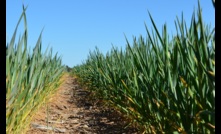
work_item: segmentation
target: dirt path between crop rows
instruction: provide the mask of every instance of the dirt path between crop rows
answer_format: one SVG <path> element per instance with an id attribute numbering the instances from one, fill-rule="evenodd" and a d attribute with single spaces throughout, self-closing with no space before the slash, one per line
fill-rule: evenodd
<path id="1" fill-rule="evenodd" d="M 124 128 L 127 124 L 125 120 L 121 117 L 119 113 L 115 111 L 110 108 L 105 108 L 102 106 L 102 102 L 100 102 L 95 99 L 89 99 L 90 92 L 81 88 L 77 83 L 75 78 L 68 75 L 65 76 L 65 81 L 55 93 L 47 104 L 48 105 L 48 109 L 45 107 L 41 108 L 35 115 L 32 120 L 30 128 L 26 134 L 54 134 L 58 133 L 71 134 L 136 134 L 139 132 L 134 128 L 127 127 L 125 130 Z"/>

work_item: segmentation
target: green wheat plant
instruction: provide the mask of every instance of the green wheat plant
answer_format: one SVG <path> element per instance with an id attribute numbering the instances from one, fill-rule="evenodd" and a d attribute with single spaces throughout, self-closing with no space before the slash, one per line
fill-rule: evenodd
<path id="1" fill-rule="evenodd" d="M 57 57 L 57 53 L 53 58 L 52 53 L 52 49 L 51 47 L 49 54 L 46 49 L 44 54 L 41 53 L 41 38 L 42 32 L 40 35 L 31 55 L 27 48 L 28 32 L 26 16 L 25 12 L 27 8 L 23 7 L 23 11 L 21 15 L 9 44 L 6 45 L 6 133 L 11 134 L 25 133 L 25 131 L 28 127 L 32 116 L 37 109 L 43 104 L 47 98 L 47 96 L 54 92 L 57 87 L 61 84 L 60 77 L 62 76 L 64 68 L 61 62 L 61 57 Z M 24 32 L 16 44 L 15 41 L 16 36 L 18 27 L 23 18 L 24 22 Z"/>
<path id="2" fill-rule="evenodd" d="M 126 38 L 127 46 L 124 51 L 114 47 L 105 55 L 100 52 L 98 48 L 90 52 L 87 60 L 83 64 L 73 67 L 73 74 L 79 77 L 79 81 L 92 90 L 96 92 L 98 97 L 101 97 L 114 106 L 118 110 L 125 114 L 131 120 L 131 124 L 137 124 L 141 132 L 146 133 L 204 133 L 215 133 L 215 30 L 211 30 L 209 26 L 204 24 L 199 2 L 198 7 L 197 14 L 193 13 L 190 26 L 188 28 L 182 14 L 181 19 L 176 19 L 175 23 L 177 34 L 170 40 L 166 24 L 162 28 L 162 33 L 158 30 L 150 13 L 149 16 L 153 26 L 153 30 L 149 30 L 146 24 L 147 37 L 146 39 L 141 36 L 138 38 L 134 37 L 132 45 Z"/>

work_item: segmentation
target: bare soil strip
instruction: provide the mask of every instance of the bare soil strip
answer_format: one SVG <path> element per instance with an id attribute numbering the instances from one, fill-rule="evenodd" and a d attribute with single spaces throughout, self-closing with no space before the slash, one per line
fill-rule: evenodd
<path id="1" fill-rule="evenodd" d="M 68 75 L 67 75 L 64 83 L 60 87 L 56 93 L 52 97 L 47 104 L 47 107 L 42 107 L 34 116 L 31 123 L 30 128 L 26 134 L 54 134 L 58 133 L 71 134 L 138 134 L 138 129 L 130 127 L 125 128 L 127 123 L 120 114 L 120 113 L 110 108 L 104 107 L 101 102 L 89 98 L 90 92 L 86 90 L 81 88 L 76 81 L 76 79 Z"/>

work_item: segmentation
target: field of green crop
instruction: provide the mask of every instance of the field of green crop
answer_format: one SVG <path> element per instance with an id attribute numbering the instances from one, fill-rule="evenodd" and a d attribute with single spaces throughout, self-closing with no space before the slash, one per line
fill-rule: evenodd
<path id="1" fill-rule="evenodd" d="M 200 4 L 198 4 L 198 11 L 193 13 L 190 25 L 188 27 L 182 15 L 181 19 L 177 18 L 175 22 L 176 31 L 176 35 L 169 35 L 167 31 L 167 25 L 162 26 L 162 32 L 157 28 L 153 19 L 149 12 L 149 16 L 153 26 L 151 30 L 145 25 L 147 33 L 147 37 L 140 36 L 139 38 L 134 37 L 132 44 L 126 38 L 127 44 L 126 49 L 122 50 L 114 47 L 106 54 L 101 53 L 98 48 L 90 52 L 88 57 L 85 62 L 73 68 L 72 74 L 76 76 L 81 84 L 88 89 L 96 93 L 96 97 L 101 98 L 110 105 L 125 115 L 129 119 L 131 125 L 138 127 L 141 133 L 151 133 L 155 134 L 172 133 L 192 133 L 196 134 L 201 133 L 215 133 L 215 29 L 206 24 L 204 24 L 201 11 Z M 41 51 L 42 42 L 41 41 L 41 33 L 32 52 L 28 47 L 28 29 L 25 11 L 28 8 L 23 6 L 23 11 L 18 22 L 13 35 L 10 41 L 6 46 L 6 133 L 13 134 L 25 133 L 35 112 L 45 103 L 50 95 L 55 92 L 57 88 L 62 82 L 61 77 L 64 73 L 65 68 L 62 64 L 62 59 L 58 55 L 52 56 L 52 48 L 48 51 L 49 47 L 43 54 Z M 24 21 L 24 31 L 16 43 L 16 37 L 18 28 L 22 20 Z"/>
<path id="2" fill-rule="evenodd" d="M 193 13 L 190 26 L 188 27 L 182 15 L 181 19 L 176 19 L 175 24 L 177 32 L 175 36 L 173 35 L 170 41 L 166 25 L 164 25 L 161 34 L 157 28 L 151 15 L 149 14 L 153 26 L 153 30 L 149 30 L 146 25 L 146 29 L 148 36 L 145 38 L 141 36 L 138 38 L 135 37 L 131 45 L 127 40 L 127 46 L 125 51 L 113 47 L 106 55 L 102 54 L 98 48 L 89 54 L 88 59 L 81 65 L 75 66 L 73 70 L 73 74 L 78 76 L 81 83 L 85 85 L 90 89 L 96 92 L 98 97 L 101 97 L 118 110 L 125 114 L 131 121 L 131 123 L 136 125 L 140 128 L 141 132 L 150 133 L 200 133 L 215 133 L 215 30 L 204 24 L 200 7 L 199 5 L 197 13 Z"/>
<path id="3" fill-rule="evenodd" d="M 6 134 L 17 134 L 24 133 L 28 126 L 30 122 L 32 116 L 39 107 L 44 103 L 47 96 L 54 92 L 55 90 L 61 83 L 60 79 L 62 75 L 65 67 L 61 65 L 61 57 L 57 57 L 57 53 L 53 58 L 52 53 L 52 48 L 48 54 L 47 49 L 43 55 L 41 52 L 41 33 L 35 47 L 32 53 L 27 47 L 28 31 L 25 11 L 27 10 L 23 6 L 23 12 L 18 22 L 16 27 L 12 38 L 9 44 L 6 45 Z M 24 20 L 24 32 L 17 42 L 15 44 L 16 34 L 19 25 L 22 20 Z"/>

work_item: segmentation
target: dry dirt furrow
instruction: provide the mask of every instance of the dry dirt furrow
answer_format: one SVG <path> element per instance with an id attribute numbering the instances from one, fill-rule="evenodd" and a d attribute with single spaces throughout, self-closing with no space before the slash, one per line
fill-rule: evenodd
<path id="1" fill-rule="evenodd" d="M 60 87 L 56 93 L 50 100 L 47 104 L 48 108 L 46 107 L 41 108 L 34 116 L 27 134 L 49 134 L 47 133 L 53 134 L 57 133 L 72 134 L 126 134 L 138 133 L 136 129 L 128 127 L 129 128 L 124 129 L 124 126 L 127 125 L 121 116 L 119 116 L 119 113 L 115 111 L 110 108 L 104 108 L 101 104 L 93 102 L 89 97 L 90 93 L 86 90 L 83 89 L 79 86 L 74 78 L 68 75 L 67 75 L 64 83 Z"/>

